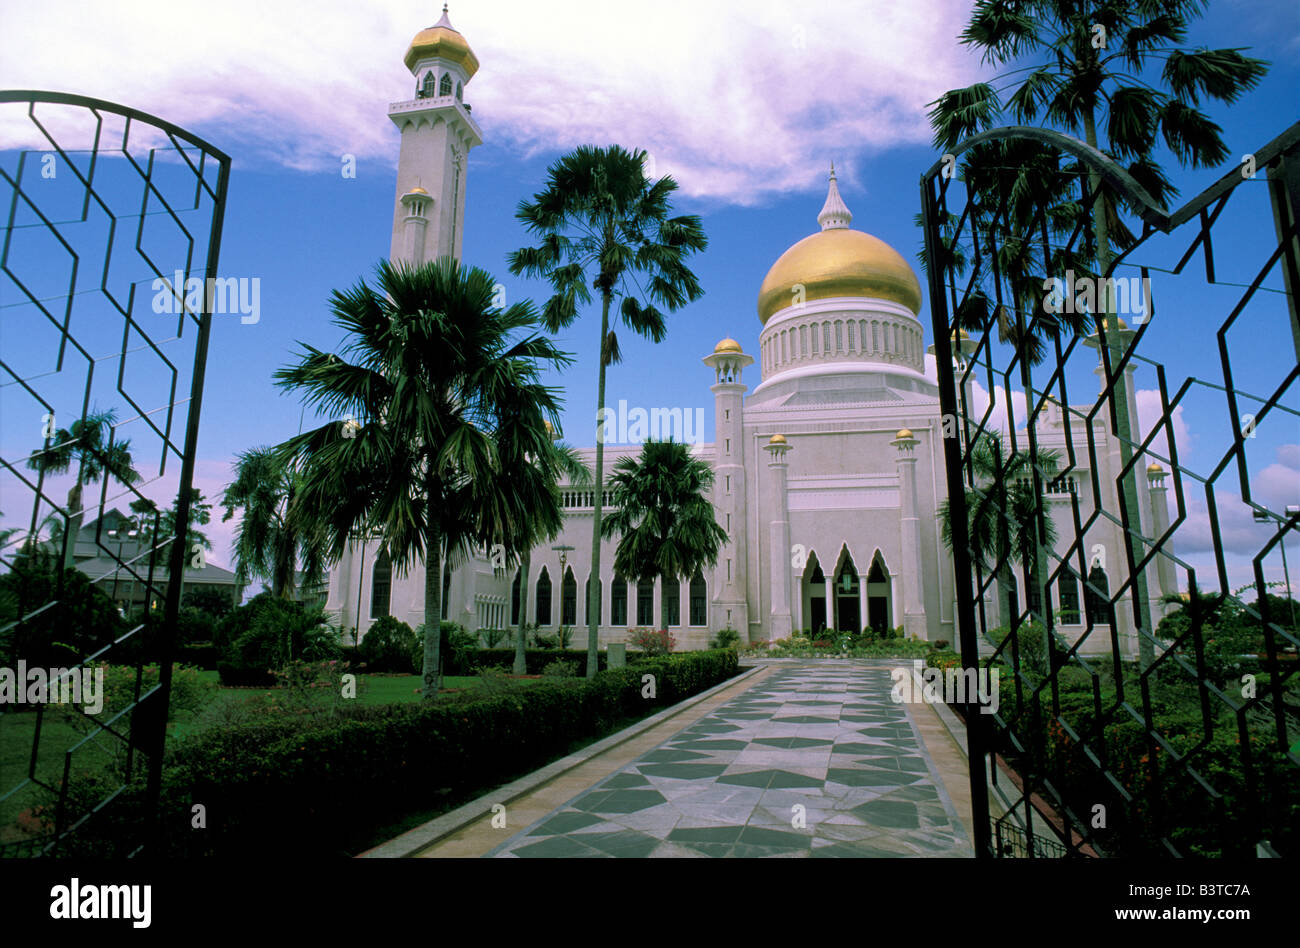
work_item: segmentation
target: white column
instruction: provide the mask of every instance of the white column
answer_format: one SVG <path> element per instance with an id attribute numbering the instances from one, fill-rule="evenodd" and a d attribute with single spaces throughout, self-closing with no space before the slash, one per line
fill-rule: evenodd
<path id="1" fill-rule="evenodd" d="M 828 630 L 834 629 L 836 625 L 836 617 L 835 615 L 836 609 L 834 583 L 833 575 L 828 574 L 824 574 L 824 580 L 826 599 L 826 624 Z M 814 634 L 818 630 L 813 630 Z"/>
<path id="2" fill-rule="evenodd" d="M 790 527 L 788 510 L 787 469 L 786 455 L 790 448 L 783 435 L 774 435 L 765 448 L 769 454 L 771 514 L 769 525 L 770 555 L 768 571 L 771 583 L 770 639 L 782 639 L 792 636 L 790 545 Z"/>
<path id="3" fill-rule="evenodd" d="M 869 598 L 867 580 L 867 574 L 860 574 L 859 577 L 860 619 L 861 625 L 859 629 L 851 630 L 856 634 L 869 625 L 868 614 L 868 604 Z M 870 567 L 867 568 L 869 573 Z"/>
<path id="4" fill-rule="evenodd" d="M 891 570 L 888 577 L 890 593 L 889 595 L 890 607 L 890 622 L 891 628 L 896 628 L 903 624 L 899 602 L 897 583 L 898 576 L 896 572 Z"/>
<path id="5" fill-rule="evenodd" d="M 920 520 L 917 505 L 916 456 L 915 449 L 919 442 L 908 429 L 901 429 L 892 443 L 897 449 L 896 462 L 900 487 L 901 527 L 903 622 L 906 635 L 927 639 L 928 631 L 921 590 L 923 576 L 920 553 Z"/>

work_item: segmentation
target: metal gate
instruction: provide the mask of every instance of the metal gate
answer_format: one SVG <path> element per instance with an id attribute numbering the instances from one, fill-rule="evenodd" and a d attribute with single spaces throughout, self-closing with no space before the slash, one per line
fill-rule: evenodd
<path id="1" fill-rule="evenodd" d="M 975 135 L 933 165 L 921 181 L 926 270 L 937 363 L 943 421 L 948 511 L 963 669 L 989 664 L 1001 671 L 1000 708 L 965 705 L 977 853 L 982 856 L 1286 855 L 1300 842 L 1300 680 L 1295 679 L 1297 629 L 1285 544 L 1299 537 L 1300 507 L 1275 500 L 1300 482 L 1300 332 L 1295 293 L 1300 284 L 1300 124 L 1254 152 L 1173 214 L 1158 206 L 1123 168 L 1082 142 L 1049 130 L 1016 126 Z"/>
<path id="2" fill-rule="evenodd" d="M 93 821 L 114 820 L 114 852 L 134 855 L 146 849 L 156 823 L 177 620 L 185 567 L 193 565 L 186 541 L 211 315 L 230 159 L 207 142 L 166 121 L 130 108 L 80 96 L 38 91 L 2 91 L 0 95 L 0 179 L 5 221 L 0 250 L 0 528 L 0 661 L 16 690 L 0 708 L 0 746 L 25 748 L 23 763 L 0 772 L 0 855 L 55 855 L 77 851 L 78 831 Z"/>

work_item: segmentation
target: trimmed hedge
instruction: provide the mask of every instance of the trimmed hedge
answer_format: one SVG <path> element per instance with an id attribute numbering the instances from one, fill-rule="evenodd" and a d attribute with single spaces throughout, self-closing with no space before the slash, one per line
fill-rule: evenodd
<path id="1" fill-rule="evenodd" d="M 436 702 L 351 707 L 335 715 L 276 717 L 253 724 L 214 728 L 178 745 L 168 756 L 163 771 L 164 855 L 178 857 L 233 856 L 289 848 L 296 856 L 341 855 L 373 838 L 376 830 L 449 797 L 495 787 L 565 754 L 575 741 L 594 737 L 623 720 L 646 715 L 723 682 L 737 673 L 737 653 L 729 649 L 676 655 L 640 662 L 637 667 L 604 671 L 592 679 L 559 679 L 498 695 L 468 694 Z M 119 856 L 132 847 L 122 824 L 139 811 L 144 785 L 138 779 L 120 805 L 90 821 L 74 842 L 80 855 Z M 192 806 L 206 807 L 206 829 L 192 829 Z M 655 697 L 643 698 L 643 675 L 655 675 Z"/>
<path id="2" fill-rule="evenodd" d="M 174 664 L 192 666 L 206 670 L 216 670 L 219 659 L 219 650 L 213 643 L 194 643 L 179 646 L 175 649 Z"/>
<path id="3" fill-rule="evenodd" d="M 535 675 L 542 674 L 545 666 L 556 660 L 577 661 L 581 673 L 585 673 L 587 651 L 570 649 L 527 649 L 525 652 L 526 674 Z M 516 649 L 512 648 L 478 649 L 474 660 L 477 668 L 498 668 L 512 670 Z M 598 652 L 598 670 L 606 670 L 608 666 L 607 652 L 602 650 Z"/>

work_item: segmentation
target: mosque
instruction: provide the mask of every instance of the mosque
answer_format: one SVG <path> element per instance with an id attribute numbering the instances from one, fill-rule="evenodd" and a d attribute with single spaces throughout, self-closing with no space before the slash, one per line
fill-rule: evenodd
<path id="1" fill-rule="evenodd" d="M 855 228 L 832 171 L 817 229 L 778 257 L 758 290 L 759 352 L 751 356 L 734 339 L 724 338 L 703 359 L 699 382 L 712 381 L 716 442 L 694 448 L 715 472 L 712 501 L 729 538 L 714 568 L 692 576 L 636 583 L 613 574 L 614 541 L 604 543 L 599 581 L 601 642 L 622 641 L 634 626 L 670 630 L 681 649 L 704 647 L 721 628 L 736 629 L 744 641 L 784 639 L 797 631 L 895 629 L 924 640 L 956 641 L 954 568 L 936 511 L 946 494 L 935 360 L 927 365 L 922 292 L 916 274 L 896 248 Z M 412 98 L 391 104 L 387 113 L 402 132 L 390 256 L 415 262 L 461 253 L 468 153 L 483 140 L 463 92 L 480 66 L 466 39 L 451 26 L 445 10 L 439 22 L 415 35 L 403 60 L 415 79 Z M 576 648 L 586 639 L 593 492 L 564 488 L 565 528 L 557 539 L 532 551 L 527 576 L 494 568 L 487 555 L 474 557 L 444 576 L 443 615 L 473 630 L 512 629 L 524 617 L 547 631 L 572 626 Z M 349 549 L 330 573 L 327 609 L 362 635 L 374 619 L 389 613 L 416 628 L 423 619 L 423 576 L 418 568 L 398 577 L 374 540 Z M 1118 443 L 1099 419 L 1094 426 L 1095 455 L 1077 451 L 1078 466 L 1049 483 L 1047 499 L 1061 536 L 1073 535 L 1070 496 L 1077 497 L 1085 518 L 1095 505 L 1093 485 L 1100 485 L 1105 509 L 1118 510 L 1114 479 L 1121 463 Z M 1136 653 L 1131 603 L 1125 594 L 1113 608 L 1069 574 L 1049 590 L 1060 631 L 1067 641 L 1082 634 L 1090 617 L 1097 626 L 1082 651 L 1109 650 L 1111 623 L 1125 653 Z M 1107 558 L 1123 558 L 1119 526 L 1100 516 L 1086 536 L 1092 583 L 1105 588 Z M 1158 534 L 1168 527 L 1163 471 L 1153 464 L 1138 486 L 1144 534 Z M 1064 453 L 1067 423 L 1075 445 L 1086 444 L 1085 420 L 1054 405 L 1037 431 L 1040 446 Z M 1170 563 L 1149 568 L 1150 601 L 1177 589 Z M 606 445 L 605 470 L 640 447 Z M 955 347 L 956 372 L 975 346 L 963 336 Z M 990 628 L 997 624 L 998 594 L 991 587 L 986 598 Z M 1135 386 L 1128 385 L 1129 408 L 1136 429 Z M 582 453 L 594 468 L 594 447 Z M 1097 478 L 1086 468 L 1096 458 Z"/>

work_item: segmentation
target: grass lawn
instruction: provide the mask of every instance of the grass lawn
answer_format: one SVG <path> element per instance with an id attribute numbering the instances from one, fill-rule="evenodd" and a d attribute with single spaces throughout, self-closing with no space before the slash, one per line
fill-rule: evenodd
<path id="1" fill-rule="evenodd" d="M 7 792 L 27 777 L 37 720 L 37 713 L 8 711 L 0 715 L 0 792 Z M 37 777 L 52 786 L 58 786 L 62 779 L 66 751 L 76 747 L 85 736 L 68 722 L 69 717 L 59 710 L 47 710 L 42 719 L 36 770 Z M 24 837 L 11 825 L 25 809 L 54 798 L 38 784 L 29 784 L 0 802 L 0 842 Z M 72 771 L 102 769 L 110 763 L 114 751 L 121 747 L 121 741 L 103 734 L 79 746 L 72 755 Z"/>
<path id="2" fill-rule="evenodd" d="M 357 674 L 357 702 L 364 705 L 376 705 L 420 700 L 421 675 Z M 449 692 L 482 689 L 482 679 L 476 676 L 444 676 L 443 690 Z M 234 688 L 222 688 L 221 693 L 248 694 L 265 693 L 266 689 Z M 219 674 L 215 671 L 200 671 L 200 678 L 219 684 Z M 540 678 L 513 679 L 516 685 L 526 687 L 537 683 Z"/>
<path id="3" fill-rule="evenodd" d="M 7 711 L 0 714 L 0 793 L 6 793 L 27 776 L 37 718 L 36 713 Z M 36 773 L 47 785 L 58 786 L 62 779 L 65 752 L 83 740 L 84 735 L 68 722 L 68 716 L 57 710 L 47 710 L 42 721 Z M 370 705 L 419 701 L 420 675 L 377 675 L 359 674 L 356 700 L 361 704 Z M 30 784 L 0 803 L 0 842 L 24 838 L 13 824 L 23 811 L 54 798 L 40 785 Z M 72 762 L 72 772 L 101 770 L 109 765 L 115 752 L 122 752 L 122 742 L 102 732 L 75 750 Z M 483 683 L 479 676 L 449 676 L 444 678 L 444 691 L 451 692 L 482 689 Z M 193 716 L 185 713 L 168 725 L 168 741 L 172 742 L 190 735 L 196 730 Z M 216 695 L 248 698 L 266 693 L 266 689 L 238 688 L 220 688 Z M 201 679 L 218 685 L 219 673 L 207 670 L 198 672 Z M 514 680 L 517 687 L 529 687 L 542 679 L 523 678 Z"/>

